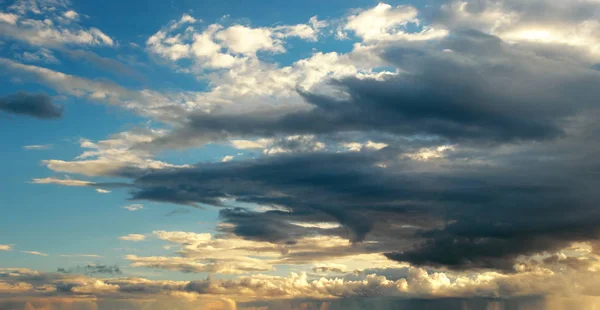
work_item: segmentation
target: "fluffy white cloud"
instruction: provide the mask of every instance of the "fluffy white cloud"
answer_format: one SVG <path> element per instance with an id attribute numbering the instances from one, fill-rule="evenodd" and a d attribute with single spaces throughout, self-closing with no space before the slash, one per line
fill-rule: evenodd
<path id="1" fill-rule="evenodd" d="M 217 40 L 221 41 L 226 48 L 233 53 L 238 54 L 252 55 L 259 51 L 282 52 L 286 52 L 281 42 L 273 38 L 273 34 L 271 30 L 267 28 L 252 28 L 240 25 L 235 25 L 218 32 L 215 36 Z"/>
<path id="2" fill-rule="evenodd" d="M 344 26 L 344 30 L 350 30 L 366 41 L 389 40 L 394 40 L 398 39 L 411 41 L 414 40 L 428 40 L 446 36 L 448 32 L 443 29 L 436 29 L 424 27 L 421 32 L 409 33 L 405 31 L 406 25 L 410 23 L 418 25 L 420 22 L 418 18 L 418 10 L 412 6 L 404 5 L 393 7 L 390 4 L 380 3 L 373 8 L 363 11 L 349 17 L 347 22 Z"/>
<path id="3" fill-rule="evenodd" d="M 18 15 L 10 13 L 0 12 L 0 22 L 15 25 L 19 17 L 18 16 Z"/>
<path id="4" fill-rule="evenodd" d="M 298 37 L 305 40 L 313 41 L 317 41 L 320 32 L 322 28 L 326 27 L 329 24 L 325 21 L 319 21 L 316 15 L 309 19 L 309 24 L 286 25 L 278 26 L 274 27 L 273 30 L 276 36 L 281 38 L 292 37 Z"/>
<path id="5" fill-rule="evenodd" d="M 79 18 L 79 14 L 73 10 L 70 10 L 66 12 L 62 15 L 65 17 L 72 20 L 77 20 Z"/>

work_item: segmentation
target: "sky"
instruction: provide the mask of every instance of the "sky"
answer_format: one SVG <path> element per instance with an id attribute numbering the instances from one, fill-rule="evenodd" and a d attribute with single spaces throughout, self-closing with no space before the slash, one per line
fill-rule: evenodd
<path id="1" fill-rule="evenodd" d="M 159 1 L 0 0 L 0 310 L 217 309 L 487 309 L 600 309 L 600 211 L 598 207 L 600 178 L 600 105 L 600 2 L 592 0 L 369 1 L 365 0 Z"/>

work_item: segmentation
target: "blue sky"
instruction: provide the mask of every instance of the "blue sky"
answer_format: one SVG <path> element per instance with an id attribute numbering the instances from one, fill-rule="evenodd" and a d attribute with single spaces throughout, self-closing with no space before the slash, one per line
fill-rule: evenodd
<path id="1" fill-rule="evenodd" d="M 469 304 L 509 308 L 516 304 L 552 309 L 549 305 L 568 305 L 575 295 L 581 310 L 597 302 L 590 291 L 599 280 L 597 188 L 598 178 L 597 104 L 600 54 L 598 2 L 537 0 L 526 5 L 518 1 L 246 1 L 149 1 L 0 0 L 0 249 L 0 300 L 0 309 L 81 309 L 165 309 L 165 303 L 183 309 L 243 309 L 265 305 L 270 309 L 362 307 L 404 307 L 425 297 L 442 310 Z"/>
<path id="2" fill-rule="evenodd" d="M 35 81 L 6 76 L 0 91 L 7 95 L 18 91 L 51 93 L 65 108 L 64 117 L 58 122 L 41 122 L 35 119 L 20 118 L 4 115 L 2 137 L 6 150 L 2 155 L 3 171 L 1 199 L 8 208 L 8 215 L 0 220 L 1 244 L 15 244 L 16 251 L 4 254 L 3 263 L 8 267 L 21 267 L 53 272 L 59 266 L 68 266 L 88 263 L 127 264 L 122 258 L 124 253 L 144 253 L 144 249 L 134 249 L 116 238 L 131 233 L 157 230 L 212 231 L 217 222 L 218 211 L 212 208 L 198 209 L 186 209 L 189 213 L 165 216 L 174 210 L 181 210 L 180 206 L 155 202 L 143 203 L 144 209 L 139 212 L 132 212 L 121 208 L 136 202 L 128 200 L 127 189 L 116 189 L 106 196 L 88 188 L 78 188 L 43 186 L 30 183 L 33 178 L 56 177 L 62 178 L 69 175 L 47 169 L 41 162 L 47 159 L 71 159 L 80 155 L 79 139 L 101 140 L 117 132 L 147 125 L 148 119 L 121 109 L 96 103 L 90 100 L 65 96 Z M 84 50 L 97 56 L 117 61 L 131 73 L 125 74 L 93 62 L 57 54 L 58 62 L 43 63 L 45 68 L 93 80 L 107 80 L 127 88 L 163 91 L 187 91 L 200 92 L 209 90 L 208 83 L 196 76 L 175 72 L 144 49 L 145 41 L 164 25 L 187 14 L 199 20 L 200 28 L 211 23 L 238 24 L 260 27 L 307 22 L 310 17 L 336 18 L 356 9 L 376 5 L 374 1 L 333 1 L 325 3 L 297 1 L 286 3 L 276 1 L 256 3 L 248 1 L 219 2 L 205 3 L 194 1 L 163 1 L 147 7 L 144 2 L 129 2 L 109 1 L 104 3 L 83 1 L 70 3 L 68 8 L 81 14 L 78 23 L 82 28 L 93 27 L 100 29 L 115 41 L 114 46 L 99 46 Z M 315 42 L 294 39 L 285 43 L 287 53 L 264 56 L 285 66 L 312 54 L 314 49 L 321 51 L 349 51 L 356 40 Z M 156 157 L 169 162 L 181 164 L 219 161 L 236 150 L 226 145 L 216 144 L 179 151 L 167 151 Z M 0 55 L 10 59 L 17 58 L 26 52 L 33 52 L 42 47 L 23 44 L 9 37 L 4 38 Z M 172 274 L 166 275 L 155 271 L 150 277 L 194 278 L 198 275 Z M 60 257 L 60 254 L 96 254 L 103 258 Z M 26 255 L 18 250 L 39 251 L 49 256 Z M 47 146 L 40 149 L 24 149 L 29 145 Z M 5 9 L 9 12 L 11 3 L 5 2 Z M 68 46 L 74 50 L 81 50 L 79 46 Z M 82 240 L 74 241 L 72 236 L 78 236 Z M 128 14 L 114 12 L 136 12 Z"/>

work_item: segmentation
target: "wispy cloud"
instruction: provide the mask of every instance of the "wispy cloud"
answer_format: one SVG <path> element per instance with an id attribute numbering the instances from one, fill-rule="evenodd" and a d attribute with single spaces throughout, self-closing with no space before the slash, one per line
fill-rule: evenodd
<path id="1" fill-rule="evenodd" d="M 144 208 L 145 207 L 141 204 L 130 204 L 132 205 L 128 205 L 121 207 L 124 209 L 131 211 L 137 211 Z"/>
<path id="2" fill-rule="evenodd" d="M 41 145 L 29 145 L 23 146 L 24 149 L 29 150 L 46 150 L 51 149 L 53 148 L 53 144 L 43 144 Z"/>
<path id="3" fill-rule="evenodd" d="M 146 239 L 146 236 L 141 234 L 127 234 L 129 235 L 122 236 L 118 238 L 118 239 L 126 241 L 131 241 L 135 242 L 142 241 Z"/>
<path id="4" fill-rule="evenodd" d="M 48 256 L 48 254 L 37 251 L 21 251 L 21 253 L 29 254 L 31 255 L 44 256 Z"/>
<path id="5" fill-rule="evenodd" d="M 95 258 L 100 258 L 104 257 L 99 255 L 93 254 L 61 254 L 58 256 L 65 257 L 78 257 Z"/>

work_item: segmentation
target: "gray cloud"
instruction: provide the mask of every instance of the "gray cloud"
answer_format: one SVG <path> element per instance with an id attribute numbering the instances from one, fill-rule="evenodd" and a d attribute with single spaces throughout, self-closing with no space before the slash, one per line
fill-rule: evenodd
<path id="1" fill-rule="evenodd" d="M 189 140 L 207 141 L 244 136 L 272 136 L 302 134 L 330 135 L 350 132 L 367 133 L 382 133 L 405 136 L 430 135 L 441 137 L 454 142 L 476 141 L 484 144 L 553 139 L 565 134 L 564 128 L 571 118 L 595 106 L 596 99 L 600 94 L 597 86 L 600 82 L 600 72 L 558 58 L 546 57 L 518 45 L 509 45 L 494 36 L 471 30 L 456 33 L 447 39 L 424 46 L 413 44 L 397 44 L 382 48 L 377 52 L 392 65 L 403 70 L 400 74 L 377 79 L 365 78 L 348 78 L 330 81 L 330 85 L 345 95 L 338 98 L 302 90 L 297 91 L 310 105 L 311 109 L 286 113 L 262 111 L 258 113 L 237 114 L 203 113 L 191 115 L 185 125 L 152 143 L 159 146 L 173 146 L 190 144 Z"/>
<path id="2" fill-rule="evenodd" d="M 62 268 L 58 268 L 57 271 L 58 273 L 69 274 L 73 273 L 78 274 L 83 274 L 89 276 L 94 276 L 99 274 L 104 275 L 118 275 L 122 274 L 120 267 L 116 265 L 95 265 L 90 264 L 83 266 L 78 266 L 74 268 L 67 268 L 69 269 Z"/>
<path id="3" fill-rule="evenodd" d="M 0 111 L 13 114 L 24 115 L 41 119 L 53 119 L 62 117 L 63 113 L 63 107 L 53 103 L 52 97 L 42 93 L 38 94 L 31 94 L 24 92 L 20 92 L 16 94 L 0 97 Z"/>
<path id="4" fill-rule="evenodd" d="M 453 268 L 497 268 L 510 271 L 518 255 L 548 251 L 566 246 L 573 241 L 591 240 L 597 237 L 600 231 L 595 224 L 600 218 L 600 213 L 593 207 L 598 198 L 593 189 L 598 182 L 594 173 L 600 166 L 590 155 L 598 151 L 595 140 L 587 140 L 593 127 L 586 127 L 572 136 L 544 144 L 529 144 L 515 145 L 510 153 L 502 153 L 502 146 L 488 150 L 467 148 L 446 158 L 424 163 L 401 156 L 411 148 L 389 147 L 379 151 L 366 151 L 355 153 L 313 153 L 291 154 L 245 161 L 196 165 L 192 167 L 153 172 L 134 181 L 133 198 L 166 201 L 183 204 L 203 203 L 225 208 L 220 213 L 222 220 L 234 225 L 223 228 L 246 238 L 281 243 L 292 242 L 298 237 L 318 234 L 333 234 L 351 238 L 354 242 L 377 241 L 377 246 L 364 251 L 388 250 L 388 258 L 424 265 L 446 266 Z M 229 207 L 223 199 L 233 199 L 241 202 L 283 208 L 264 212 Z M 325 230 L 293 226 L 291 222 L 339 222 L 343 228 Z M 381 162 L 387 163 L 386 169 L 376 165 Z M 429 168 L 431 164 L 438 165 L 438 169 Z"/>

